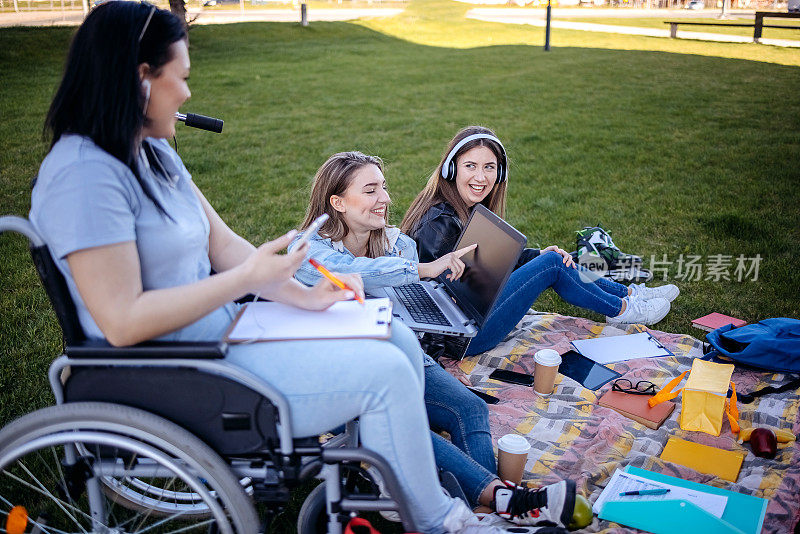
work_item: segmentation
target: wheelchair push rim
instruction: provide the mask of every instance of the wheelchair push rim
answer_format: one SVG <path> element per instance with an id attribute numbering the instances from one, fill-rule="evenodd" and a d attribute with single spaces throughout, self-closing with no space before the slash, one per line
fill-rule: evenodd
<path id="1" fill-rule="evenodd" d="M 62 426 L 76 421 L 54 422 L 53 412 L 47 417 L 38 417 L 39 411 L 22 418 L 40 419 L 43 423 L 38 429 L 31 425 L 10 425 L 0 433 L 0 523 L 15 504 L 26 506 L 32 524 L 43 534 L 82 533 L 103 534 L 209 532 L 232 534 L 257 532 L 257 521 L 251 503 L 236 479 L 221 459 L 212 457 L 196 459 L 179 448 L 185 436 L 178 435 L 166 451 L 160 446 L 163 439 L 131 426 L 123 435 L 112 423 L 109 428 L 98 429 L 104 422 L 93 425 L 87 422 L 76 425 L 78 430 L 65 430 Z M 123 489 L 130 478 L 150 485 L 150 495 L 133 507 L 117 501 L 102 487 L 110 482 Z M 170 501 L 170 494 L 193 499 L 194 502 Z M 194 516 L 189 512 L 202 509 L 205 517 Z M 51 412 L 71 405 L 42 409 Z M 139 410 L 130 409 L 124 412 L 128 417 Z M 197 454 L 194 443 L 186 447 Z M 157 495 L 156 488 L 161 488 L 164 498 Z M 152 421 L 136 421 L 137 426 Z M 145 414 L 149 420 L 153 414 Z"/>

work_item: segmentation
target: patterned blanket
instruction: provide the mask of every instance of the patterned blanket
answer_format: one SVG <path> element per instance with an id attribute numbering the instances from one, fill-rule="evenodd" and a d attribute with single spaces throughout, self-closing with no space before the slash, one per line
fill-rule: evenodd
<path id="1" fill-rule="evenodd" d="M 678 424 L 680 397 L 676 409 L 658 430 L 648 428 L 596 403 L 597 398 L 612 386 L 609 382 L 597 394 L 562 374 L 557 375 L 555 392 L 548 398 L 539 397 L 532 388 L 489 381 L 488 376 L 495 367 L 533 373 L 533 353 L 544 348 L 553 348 L 562 353 L 570 349 L 569 341 L 593 337 L 621 335 L 645 329 L 634 325 L 625 330 L 584 319 L 551 314 L 531 313 L 524 318 L 502 343 L 490 351 L 461 361 L 447 361 L 444 366 L 456 377 L 465 376 L 474 386 L 501 399 L 498 404 L 489 405 L 493 440 L 511 431 L 527 436 L 532 446 L 526 469 L 526 480 L 537 485 L 545 485 L 566 478 L 575 479 L 579 491 L 593 504 L 615 470 L 629 465 L 769 499 L 763 532 L 787 534 L 800 521 L 800 442 L 780 446 L 777 457 L 771 460 L 755 457 L 748 446 L 739 445 L 726 419 L 720 437 L 681 430 Z M 736 484 L 658 458 L 670 435 L 732 451 L 748 452 Z M 635 360 L 609 365 L 616 371 L 635 382 L 644 378 L 660 386 L 690 367 L 694 357 L 702 356 L 702 342 L 690 336 L 651 331 L 653 335 L 676 356 Z M 739 404 L 741 426 L 764 426 L 790 429 L 796 434 L 800 433 L 800 394 L 799 390 L 757 398 L 752 404 Z M 737 367 L 732 378 L 739 392 L 747 393 L 768 385 L 779 385 L 787 381 L 786 375 L 745 370 Z M 622 533 L 636 531 L 607 521 L 600 521 L 595 515 L 593 523 L 582 532 Z"/>

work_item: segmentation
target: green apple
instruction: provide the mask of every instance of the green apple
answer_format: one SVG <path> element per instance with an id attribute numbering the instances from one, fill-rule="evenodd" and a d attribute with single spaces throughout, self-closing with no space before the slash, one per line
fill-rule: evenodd
<path id="1" fill-rule="evenodd" d="M 586 498 L 581 495 L 576 495 L 576 500 L 572 520 L 568 527 L 571 530 L 583 528 L 589 525 L 593 519 L 593 515 L 591 507 Z"/>

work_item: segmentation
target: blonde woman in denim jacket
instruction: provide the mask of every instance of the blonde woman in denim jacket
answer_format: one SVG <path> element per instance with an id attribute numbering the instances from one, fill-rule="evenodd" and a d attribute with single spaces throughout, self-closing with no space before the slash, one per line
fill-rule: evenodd
<path id="1" fill-rule="evenodd" d="M 309 227 L 316 218 L 326 212 L 330 217 L 317 233 L 310 237 L 307 257 L 315 259 L 334 272 L 360 274 L 367 293 L 376 288 L 414 283 L 423 278 L 434 278 L 442 274 L 455 279 L 463 273 L 464 266 L 458 257 L 466 251 L 455 251 L 429 263 L 420 263 L 415 242 L 397 228 L 387 225 L 389 200 L 381 159 L 358 152 L 346 152 L 332 155 L 317 172 L 313 182 L 309 206 L 301 231 Z M 575 484 L 567 480 L 539 490 L 508 488 L 497 478 L 486 404 L 426 355 L 424 398 L 432 429 L 445 431 L 452 437 L 450 442 L 434 432 L 432 436 L 436 464 L 456 477 L 472 506 L 483 505 L 523 522 L 549 520 L 564 527 L 561 516 L 571 518 L 575 499 Z M 294 276 L 306 285 L 317 284 L 322 276 L 309 262 L 304 262 Z M 538 517 L 532 519 L 528 512 L 539 509 Z M 298 242 L 299 237 L 289 247 L 290 252 Z"/>

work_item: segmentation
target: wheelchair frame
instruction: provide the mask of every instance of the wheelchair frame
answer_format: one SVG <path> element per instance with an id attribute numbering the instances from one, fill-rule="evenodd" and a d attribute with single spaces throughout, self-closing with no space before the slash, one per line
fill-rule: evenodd
<path id="1" fill-rule="evenodd" d="M 228 456 L 219 452 L 220 457 L 237 481 L 250 480 L 251 497 L 258 502 L 266 502 L 271 512 L 281 509 L 293 484 L 315 477 L 323 480 L 328 533 L 341 534 L 343 521 L 353 512 L 393 510 L 398 512 L 407 531 L 417 531 L 414 519 L 404 499 L 387 499 L 374 494 L 353 494 L 351 484 L 344 484 L 343 465 L 366 463 L 377 469 L 392 496 L 402 496 L 403 492 L 390 466 L 381 456 L 357 446 L 357 420 L 347 423 L 345 432 L 330 439 L 323 445 L 292 437 L 290 407 L 286 398 L 270 384 L 243 369 L 223 361 L 227 346 L 223 343 L 146 342 L 132 347 L 116 348 L 103 341 L 87 340 L 78 322 L 75 308 L 64 279 L 54 262 L 45 243 L 27 219 L 14 216 L 0 217 L 0 234 L 9 231 L 20 233 L 29 239 L 31 255 L 43 285 L 59 321 L 64 343 L 64 353 L 50 364 L 48 379 L 58 407 L 70 403 L 62 380 L 67 370 L 108 368 L 192 370 L 217 383 L 227 381 L 254 392 L 275 408 L 277 417 L 271 421 L 278 442 L 259 452 Z M 95 440 L 97 448 L 123 444 L 130 449 L 141 450 L 188 480 L 187 484 L 208 501 L 211 515 L 218 518 L 223 512 L 213 507 L 223 497 L 191 483 L 199 468 L 191 458 L 173 450 L 166 454 L 144 443 L 129 442 L 127 436 L 111 438 L 73 429 L 70 433 L 38 436 L 40 442 L 55 442 L 65 436 L 75 443 L 64 448 L 66 466 L 80 462 L 81 436 Z M 4 473 L 8 459 L 36 444 L 35 440 L 26 444 L 14 442 L 0 452 L 0 476 Z M 90 500 L 101 501 L 102 484 L 96 474 L 88 477 L 86 487 Z M 103 509 L 92 511 L 93 532 L 120 532 L 104 526 Z M 148 471 L 151 475 L 158 470 L 149 465 L 135 465 L 142 472 L 123 465 L 125 476 Z M 0 432 L 0 446 L 4 444 L 3 433 L 16 423 L 11 423 Z M 103 465 L 103 454 L 93 458 L 97 465 Z M 195 436 L 206 445 L 211 445 L 201 436 Z M 181 421 L 168 422 L 184 427 Z M 149 416 L 168 421 L 157 414 Z M 54 409 L 45 408 L 32 414 Z M 268 517 L 263 526 L 268 527 Z"/>

